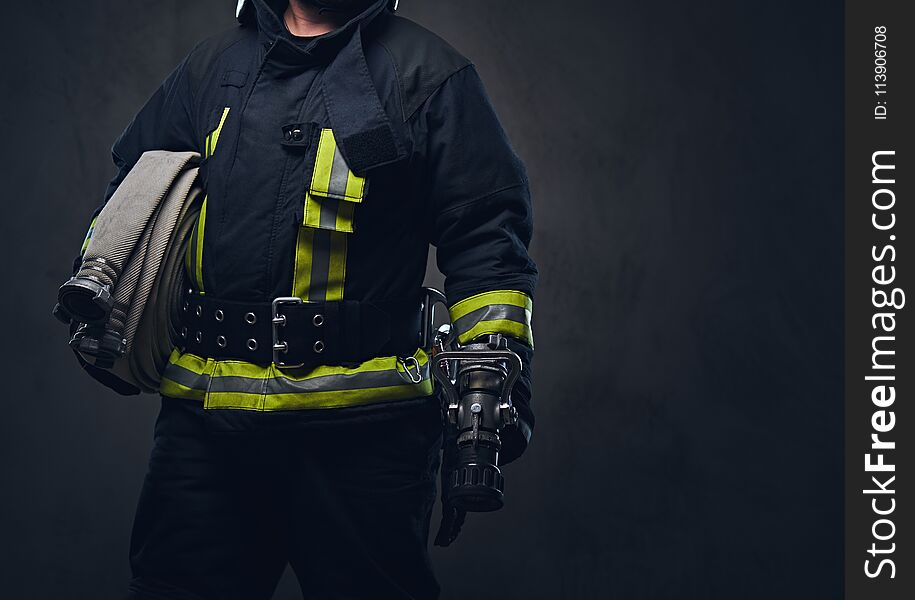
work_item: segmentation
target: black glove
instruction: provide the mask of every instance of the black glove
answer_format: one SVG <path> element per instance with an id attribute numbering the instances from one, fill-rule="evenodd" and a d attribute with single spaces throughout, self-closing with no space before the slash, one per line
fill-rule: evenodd
<path id="1" fill-rule="evenodd" d="M 466 518 L 466 511 L 455 507 L 449 500 L 449 493 L 451 486 L 451 476 L 456 466 L 458 451 L 456 439 L 456 432 L 453 427 L 446 426 L 446 432 L 443 438 L 443 448 L 441 472 L 441 492 L 442 516 L 439 528 L 434 541 L 434 546 L 447 547 L 456 539 Z"/>

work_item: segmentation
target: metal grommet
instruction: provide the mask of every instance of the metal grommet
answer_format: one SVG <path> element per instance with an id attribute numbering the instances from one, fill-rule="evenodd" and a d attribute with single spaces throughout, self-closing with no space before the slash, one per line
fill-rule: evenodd
<path id="1" fill-rule="evenodd" d="M 313 318 L 313 325 L 316 327 L 321 327 L 324 323 L 324 319 L 323 315 L 319 314 L 315 314 Z"/>
<path id="2" fill-rule="evenodd" d="M 193 294 L 193 290 L 192 288 L 188 288 L 187 290 L 187 294 Z"/>
<path id="3" fill-rule="evenodd" d="M 221 309 L 217 309 L 214 314 L 216 321 L 221 322 L 224 320 L 224 313 Z"/>
<path id="4" fill-rule="evenodd" d="M 257 319 L 256 315 L 252 312 L 249 312 L 245 314 L 245 320 L 248 324 L 252 325 L 256 323 Z M 256 340 L 255 343 L 256 345 Z"/>
<path id="5" fill-rule="evenodd" d="M 202 314 L 202 307 L 201 305 L 197 305 L 195 309 L 195 312 L 196 316 L 200 317 Z"/>
<path id="6" fill-rule="evenodd" d="M 181 332 L 180 334 L 182 339 L 186 339 L 187 337 L 187 329 L 186 327 L 182 327 Z"/>
<path id="7" fill-rule="evenodd" d="M 201 343 L 202 339 L 202 333 L 201 331 L 197 331 L 195 334 L 195 340 L 197 343 Z"/>
<path id="8" fill-rule="evenodd" d="M 218 335 L 216 339 L 217 346 L 221 348 L 225 348 L 227 344 L 227 341 L 224 335 Z"/>
<path id="9" fill-rule="evenodd" d="M 325 347 L 324 342 L 320 340 L 319 340 L 314 343 L 313 348 L 313 349 L 315 353 L 322 353 Z"/>
<path id="10" fill-rule="evenodd" d="M 251 351 L 255 351 L 258 347 L 258 343 L 256 339 L 252 338 L 248 339 L 246 344 L 248 349 Z"/>
<path id="11" fill-rule="evenodd" d="M 183 305 L 182 310 L 187 313 L 189 306 L 188 302 L 184 302 Z"/>

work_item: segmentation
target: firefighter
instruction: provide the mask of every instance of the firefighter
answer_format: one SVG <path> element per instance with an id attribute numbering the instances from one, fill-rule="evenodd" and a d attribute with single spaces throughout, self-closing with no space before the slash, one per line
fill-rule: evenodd
<path id="1" fill-rule="evenodd" d="M 502 433 L 499 463 L 511 462 L 525 451 L 534 421 L 530 408 L 533 342 L 530 321 L 537 269 L 527 252 L 533 226 L 528 181 L 470 61 L 434 34 L 395 13 L 391 0 L 249 0 L 238 3 L 238 26 L 198 44 L 159 87 L 112 147 L 118 172 L 107 189 L 106 202 L 142 154 L 148 150 L 199 151 L 206 198 L 188 244 L 185 265 L 189 285 L 182 309 L 181 341 L 171 354 L 161 382 L 161 409 L 131 538 L 131 598 L 269 598 L 287 563 L 292 565 L 307 598 L 438 598 L 427 548 L 442 434 L 442 410 L 434 391 L 430 357 L 420 342 L 419 294 L 430 244 L 436 247 L 457 346 L 498 336 L 524 365 L 510 393 L 517 418 Z M 444 540 L 453 540 L 462 517 L 445 501 Z"/>

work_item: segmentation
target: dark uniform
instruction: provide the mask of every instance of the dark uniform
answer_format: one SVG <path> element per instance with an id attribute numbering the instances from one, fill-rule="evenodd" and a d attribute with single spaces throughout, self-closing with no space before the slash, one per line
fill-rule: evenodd
<path id="1" fill-rule="evenodd" d="M 380 0 L 340 29 L 313 39 L 291 37 L 282 20 L 287 0 L 252 0 L 236 28 L 200 43 L 165 81 L 113 146 L 119 172 L 108 188 L 107 200 L 145 150 L 199 151 L 206 199 L 186 254 L 191 314 L 184 344 L 174 349 L 162 381 L 163 406 L 132 539 L 133 591 L 140 597 L 268 598 L 287 561 L 293 565 L 308 598 L 432 598 L 438 595 L 426 548 L 441 427 L 426 354 L 417 342 L 413 317 L 431 243 L 435 245 L 454 327 L 461 344 L 491 332 L 506 335 L 526 367 L 511 396 L 522 417 L 520 425 L 505 432 L 502 463 L 524 451 L 534 421 L 530 410 L 531 302 L 538 273 L 526 250 L 533 230 L 527 175 L 509 143 L 472 64 L 437 36 L 390 11 L 388 0 Z M 346 316 L 333 338 L 272 357 L 272 339 L 216 339 L 205 330 L 214 305 L 228 318 L 271 318 L 260 310 L 277 297 L 294 297 Z M 390 330 L 377 339 L 367 307 L 381 311 Z M 195 335 L 195 317 L 205 335 Z M 280 310 L 297 308 L 285 300 Z"/>

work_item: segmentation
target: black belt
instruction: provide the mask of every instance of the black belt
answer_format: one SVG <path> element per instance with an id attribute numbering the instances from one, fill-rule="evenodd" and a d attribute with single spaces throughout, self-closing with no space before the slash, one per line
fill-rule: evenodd
<path id="1" fill-rule="evenodd" d="M 265 365 L 273 362 L 282 367 L 357 364 L 378 356 L 410 356 L 421 346 L 421 299 L 374 302 L 353 301 L 305 302 L 295 297 L 279 297 L 270 302 L 239 302 L 191 293 L 186 295 L 181 308 L 181 336 L 185 350 L 201 357 L 219 359 L 234 359 Z"/>

